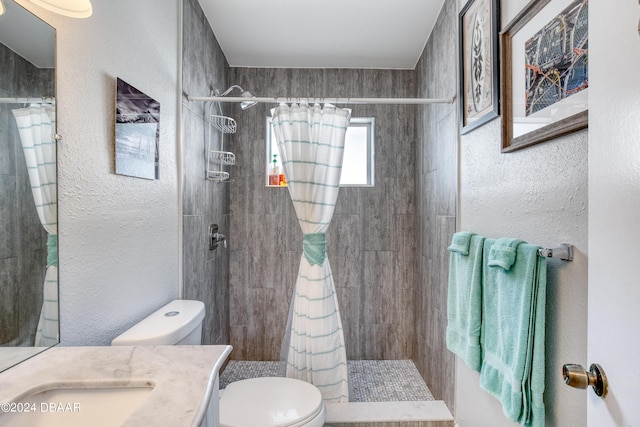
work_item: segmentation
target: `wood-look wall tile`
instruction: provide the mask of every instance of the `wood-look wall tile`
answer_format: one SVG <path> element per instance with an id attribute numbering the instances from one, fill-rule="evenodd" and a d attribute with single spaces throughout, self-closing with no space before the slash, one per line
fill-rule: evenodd
<path id="1" fill-rule="evenodd" d="M 284 215 L 285 223 L 285 250 L 290 251 L 301 252 L 303 243 L 303 233 L 294 208 L 289 196 L 287 195 L 288 200 L 284 202 L 286 206 Z M 288 193 L 285 189 L 276 189 L 279 191 L 284 191 Z"/>
<path id="2" fill-rule="evenodd" d="M 231 252 L 230 257 L 229 290 L 230 324 L 232 326 L 248 325 L 251 320 L 249 313 L 249 303 L 247 292 L 249 287 L 248 276 L 248 254 L 245 252 Z"/>
<path id="3" fill-rule="evenodd" d="M 452 216 L 439 216 L 437 222 L 437 234 L 436 245 L 433 249 L 435 253 L 434 257 L 440 268 L 438 268 L 438 276 L 434 278 L 434 298 L 438 308 L 442 308 L 446 307 L 447 300 L 449 261 L 450 255 L 447 248 L 456 229 L 456 218 Z"/>
<path id="4" fill-rule="evenodd" d="M 360 314 L 363 305 L 362 292 L 361 288 L 338 288 L 336 289 L 343 328 L 347 355 L 348 360 L 361 358 L 361 350 L 360 323 L 361 319 Z"/>
<path id="5" fill-rule="evenodd" d="M 0 106 L 0 134 L 3 135 L 3 142 L 0 146 L 0 174 L 4 178 L 10 176 L 15 176 L 16 172 L 15 166 L 16 162 L 16 150 L 21 150 L 20 143 L 15 136 L 16 130 L 15 122 L 11 123 L 13 115 L 10 113 L 7 105 Z M 4 77 L 9 71 L 4 70 L 5 64 L 0 65 L 0 71 Z M 3 59 L 1 52 L 7 49 L 5 46 L 0 46 L 0 59 Z"/>
<path id="6" fill-rule="evenodd" d="M 230 355 L 230 359 L 235 360 L 256 360 L 254 359 L 250 359 L 247 353 L 246 353 L 251 344 L 247 336 L 247 326 L 241 325 L 242 326 L 230 325 L 230 344 L 233 348 L 233 349 Z"/>
<path id="7" fill-rule="evenodd" d="M 399 328 L 403 333 L 398 335 L 401 344 L 400 353 L 405 354 L 407 358 L 413 358 L 415 353 L 416 322 L 415 311 L 415 294 L 413 288 L 398 288 L 396 291 L 398 295 L 398 306 Z"/>
<path id="8" fill-rule="evenodd" d="M 380 344 L 388 339 L 384 332 L 380 332 L 380 325 L 365 324 L 361 324 L 359 334 L 360 336 L 361 358 L 367 360 L 376 360 L 383 359 L 383 351 Z"/>
<path id="9" fill-rule="evenodd" d="M 263 357 L 266 353 L 265 347 L 266 331 L 263 325 L 256 325 L 246 327 L 246 334 L 248 346 L 243 349 L 245 357 L 243 360 L 250 360 L 255 361 L 268 360 Z"/>
<path id="10" fill-rule="evenodd" d="M 182 109 L 183 125 L 183 153 L 185 166 L 183 170 L 183 222 L 185 231 L 183 240 L 185 297 L 187 294 L 204 301 L 208 313 L 203 326 L 207 343 L 218 343 L 230 340 L 229 325 L 229 253 L 221 244 L 215 252 L 208 249 L 207 231 L 209 224 L 218 224 L 221 232 L 231 238 L 229 212 L 229 184 L 219 184 L 206 180 L 206 151 L 209 140 L 214 145 L 210 148 L 218 149 L 222 139 L 222 135 L 204 122 L 209 119 L 208 104 L 197 102 L 189 102 L 183 99 Z M 183 90 L 190 95 L 207 96 L 212 89 L 225 90 L 228 85 L 228 65 L 204 14 L 197 0 L 189 0 L 184 3 L 183 24 L 185 30 L 183 60 Z M 223 113 L 227 114 L 229 108 L 223 107 Z"/>
<path id="11" fill-rule="evenodd" d="M 183 282 L 184 294 L 185 299 L 201 299 L 205 286 L 205 250 L 209 249 L 204 247 L 202 230 L 203 224 L 201 215 L 183 215 L 183 264 L 184 278 Z"/>
<path id="12" fill-rule="evenodd" d="M 437 190 L 437 181 L 435 176 L 438 171 L 429 171 L 425 177 L 425 191 L 422 196 L 424 199 L 424 210 L 421 216 L 421 222 L 423 225 L 422 232 L 423 230 L 422 240 L 423 244 L 421 249 L 427 256 L 431 257 L 431 248 L 436 239 L 436 230 L 437 224 L 436 220 L 437 204 L 437 199 L 436 194 Z"/>
<path id="13" fill-rule="evenodd" d="M 248 243 L 249 265 L 249 285 L 256 288 L 267 287 L 278 287 L 284 282 L 284 267 L 282 262 L 282 258 L 284 253 L 284 218 L 280 215 L 249 215 L 248 233 L 250 242 Z"/>
<path id="14" fill-rule="evenodd" d="M 184 146 L 183 152 L 184 164 L 188 166 L 183 168 L 183 214 L 188 215 L 194 215 L 201 214 L 204 210 L 203 204 L 206 200 L 205 189 L 205 144 L 202 137 L 203 126 L 201 118 L 191 111 L 187 109 L 183 112 L 183 122 L 182 126 L 183 130 Z"/>
<path id="15" fill-rule="evenodd" d="M 400 250 L 395 238 L 396 228 L 396 207 L 395 198 L 401 184 L 394 181 L 385 181 L 383 173 L 378 175 L 375 188 L 345 188 L 341 190 L 336 209 L 336 221 L 330 228 L 328 239 L 328 251 L 338 286 L 358 287 L 364 286 L 364 250 Z M 243 227 L 245 222 L 232 218 L 237 212 L 246 218 L 247 234 L 251 235 L 257 220 L 248 215 L 254 215 L 258 218 L 278 212 L 285 222 L 282 229 L 265 231 L 264 239 L 270 241 L 279 239 L 278 233 L 284 233 L 284 253 L 279 257 L 283 266 L 282 280 L 287 288 L 286 296 L 291 294 L 301 255 L 302 235 L 286 189 L 264 189 L 264 160 L 256 159 L 264 156 L 264 122 L 267 112 L 266 106 L 261 110 L 252 108 L 254 116 L 238 114 L 243 128 L 242 142 L 238 144 L 238 134 L 234 135 L 234 148 L 237 143 L 238 159 L 252 163 L 247 171 L 244 163 L 242 176 L 252 177 L 242 187 L 240 195 L 233 188 L 230 194 L 231 212 L 231 235 L 236 235 L 236 227 Z M 334 70 L 234 69 L 229 74 L 231 80 L 258 95 L 271 96 L 330 96 L 333 90 L 354 92 L 343 96 L 397 96 L 390 91 L 414 86 L 412 72 L 400 72 L 401 76 L 395 76 L 396 71 L 384 70 Z M 384 153 L 398 152 L 397 139 L 392 132 L 410 132 L 405 123 L 413 120 L 410 113 L 397 118 L 402 108 L 378 108 L 374 106 L 353 106 L 353 116 L 388 116 L 385 132 L 389 135 L 385 142 L 375 142 L 381 147 L 391 143 L 393 147 L 376 154 L 377 162 L 384 161 Z M 258 260 L 261 268 L 254 268 L 254 262 L 250 261 L 251 278 L 257 272 L 269 276 L 275 273 L 263 265 L 267 262 Z M 398 297 L 381 294 L 377 304 L 399 306 Z M 410 215 L 414 209 L 410 193 L 404 192 L 403 214 Z M 397 171 L 394 164 L 375 166 L 384 170 L 395 181 L 401 172 Z M 346 308 L 342 315 L 359 319 L 361 315 L 359 306 L 353 314 Z M 413 260 L 403 256 L 396 256 L 394 263 L 413 264 Z M 252 245 L 248 244 L 241 249 L 247 249 L 247 257 L 254 257 Z M 265 314 L 256 313 L 256 322 L 263 322 Z M 391 345 L 407 347 L 406 340 Z M 278 280 L 271 280 L 270 289 L 278 289 L 275 284 Z M 358 223 L 364 230 L 356 230 L 351 227 Z M 233 293 L 237 285 L 233 283 L 230 291 L 233 302 Z M 393 269 L 409 269 L 407 264 Z M 383 334 L 379 334 L 379 340 L 387 339 Z M 386 354 L 392 354 L 387 344 Z M 297 93 L 304 89 L 309 94 Z M 259 126 L 248 122 L 260 122 Z M 239 206 L 246 202 L 247 207 Z"/>
<path id="16" fill-rule="evenodd" d="M 282 260 L 284 267 L 284 273 L 283 275 L 284 279 L 283 284 L 285 291 L 287 306 L 290 302 L 292 297 L 299 270 L 302 254 L 302 250 L 298 251 L 285 251 Z"/>
<path id="17" fill-rule="evenodd" d="M 12 346 L 16 340 L 17 342 L 20 335 L 19 315 L 20 311 L 19 306 L 19 288 L 14 285 L 19 282 L 19 271 L 20 267 L 16 256 L 11 258 L 0 258 L 0 344 L 5 344 L 10 343 Z"/>
<path id="18" fill-rule="evenodd" d="M 205 54 L 203 50 L 206 42 L 206 29 L 201 15 L 202 9 L 191 1 L 184 2 L 183 15 L 183 22 L 189 25 L 189 31 L 183 31 L 183 91 L 190 95 L 194 95 L 205 96 L 209 94 L 209 89 L 206 85 L 206 65 L 202 58 Z M 203 109 L 203 103 L 193 103 L 195 108 Z"/>
<path id="19" fill-rule="evenodd" d="M 266 315 L 264 318 L 264 328 L 265 332 L 264 345 L 264 352 L 260 360 L 279 360 L 282 343 L 285 333 L 289 310 L 289 306 L 285 288 L 281 287 L 280 288 L 264 289 L 264 308 Z"/>
<path id="20" fill-rule="evenodd" d="M 3 235 L 0 239 L 0 258 L 4 258 L 17 257 L 18 244 L 18 195 L 16 191 L 16 176 L 3 176 L 0 186 L 0 235 Z"/>
<path id="21" fill-rule="evenodd" d="M 419 238 L 417 267 L 419 308 L 415 311 L 418 342 L 416 350 L 417 366 L 436 398 L 446 396 L 448 405 L 453 405 L 453 364 L 445 343 L 447 282 L 448 276 L 448 253 L 446 248 L 455 229 L 457 177 L 456 173 L 457 117 L 455 105 L 428 105 L 416 114 L 417 138 L 419 142 L 416 168 L 418 172 L 416 212 Z M 454 69 L 457 65 L 456 37 L 457 2 L 449 0 L 445 4 L 417 67 L 417 87 L 421 96 L 438 97 L 449 97 L 456 92 L 455 73 L 442 73 L 442 69 Z"/>
<path id="22" fill-rule="evenodd" d="M 362 234 L 362 246 L 368 250 L 394 250 L 397 248 L 396 235 L 395 212 L 395 194 L 394 192 L 396 180 L 392 178 L 377 179 L 376 188 L 362 189 L 363 203 L 362 221 L 365 228 Z"/>
<path id="23" fill-rule="evenodd" d="M 423 117 L 424 134 L 422 135 L 423 141 L 423 154 L 424 172 L 430 172 L 435 170 L 440 166 L 437 161 L 437 157 L 435 152 L 437 148 L 437 123 L 436 114 L 437 110 L 435 106 L 431 105 L 427 105 L 424 107 L 425 113 Z"/>
<path id="24" fill-rule="evenodd" d="M 216 342 L 218 335 L 222 333 L 222 329 L 217 321 L 218 311 L 216 307 L 215 276 L 215 260 L 204 261 L 204 273 L 203 282 L 199 284 L 199 300 L 203 302 L 205 306 L 205 318 L 203 322 L 203 328 L 202 345 L 212 345 Z"/>
<path id="25" fill-rule="evenodd" d="M 396 284 L 394 283 L 395 269 L 395 255 L 393 252 L 373 251 L 368 251 L 364 253 L 364 266 L 365 270 L 364 277 L 363 297 L 364 303 L 362 307 L 363 313 L 362 319 L 364 324 L 395 324 L 399 323 L 398 309 L 399 311 Z"/>
<path id="26" fill-rule="evenodd" d="M 412 139 L 407 141 L 397 141 L 399 150 L 396 156 L 396 195 L 396 214 L 410 214 L 415 212 L 416 192 L 416 181 L 417 177 L 416 170 L 416 160 L 415 143 Z"/>
<path id="27" fill-rule="evenodd" d="M 248 235 L 248 222 L 249 218 L 247 206 L 248 206 L 248 193 L 247 189 L 248 185 L 247 179 L 243 178 L 236 178 L 229 184 L 224 185 L 230 185 L 230 197 L 231 203 L 229 203 L 230 218 L 229 233 L 233 239 L 231 248 L 231 252 L 238 251 L 247 251 L 249 242 Z"/>
<path id="28" fill-rule="evenodd" d="M 414 257 L 416 252 L 415 249 L 415 219 L 414 215 L 396 215 L 397 232 L 396 236 L 398 249 L 396 252 L 396 267 L 394 280 L 395 286 L 406 289 L 414 289 L 415 262 Z"/>
<path id="29" fill-rule="evenodd" d="M 360 236 L 362 232 L 361 221 L 359 215 L 334 215 L 327 238 L 327 250 L 331 259 L 335 282 L 337 287 L 361 287 L 363 283 L 363 261 L 361 241 Z"/>
<path id="30" fill-rule="evenodd" d="M 230 268 L 229 251 L 222 249 L 219 255 L 210 261 L 213 263 L 213 280 L 212 287 L 214 295 L 214 304 L 213 309 L 215 310 L 214 325 L 215 339 L 214 344 L 227 344 L 229 341 L 230 309 L 230 297 L 229 280 Z"/>
<path id="31" fill-rule="evenodd" d="M 334 215 L 345 214 L 361 214 L 362 210 L 362 192 L 367 190 L 359 187 L 342 187 L 340 189 L 334 213 Z"/>
<path id="32" fill-rule="evenodd" d="M 452 111 L 437 122 L 436 129 L 437 140 L 435 153 L 439 166 L 436 172 L 437 200 L 436 198 L 437 210 L 437 214 L 442 215 L 456 216 L 457 176 L 457 117 L 456 113 Z"/>
<path id="33" fill-rule="evenodd" d="M 386 111 L 379 111 L 374 114 L 375 120 L 375 171 L 376 185 L 378 182 L 378 178 L 393 178 L 397 177 L 396 160 L 398 153 L 398 146 L 397 141 L 400 139 L 397 133 L 398 125 L 396 117 L 389 116 Z"/>

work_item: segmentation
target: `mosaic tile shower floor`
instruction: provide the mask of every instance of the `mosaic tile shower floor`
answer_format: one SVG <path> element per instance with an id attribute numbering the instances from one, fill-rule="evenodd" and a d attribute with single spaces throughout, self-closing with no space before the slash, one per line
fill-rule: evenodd
<path id="1" fill-rule="evenodd" d="M 351 384 L 351 402 L 415 401 L 430 401 L 435 400 L 412 361 L 408 360 L 353 360 L 348 362 L 349 379 Z M 220 376 L 220 388 L 224 388 L 232 382 L 250 378 L 272 376 L 278 376 L 278 362 L 250 361 L 230 361 Z"/>

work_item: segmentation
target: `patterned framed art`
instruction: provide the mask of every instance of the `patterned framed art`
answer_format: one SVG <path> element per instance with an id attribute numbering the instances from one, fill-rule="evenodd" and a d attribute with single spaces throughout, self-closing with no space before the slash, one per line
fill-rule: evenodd
<path id="1" fill-rule="evenodd" d="M 459 33 L 460 123 L 460 130 L 462 134 L 466 133 L 497 117 L 499 113 L 499 60 L 498 56 L 499 0 L 469 0 L 459 14 Z"/>

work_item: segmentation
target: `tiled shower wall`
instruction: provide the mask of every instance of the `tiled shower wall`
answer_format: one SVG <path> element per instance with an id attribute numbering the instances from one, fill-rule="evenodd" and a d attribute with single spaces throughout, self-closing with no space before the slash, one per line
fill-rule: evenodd
<path id="1" fill-rule="evenodd" d="M 411 359 L 415 353 L 414 308 L 415 199 L 414 191 L 415 163 L 414 106 L 352 106 L 353 117 L 375 117 L 375 188 L 342 188 L 327 238 L 327 251 L 334 275 L 345 333 L 347 355 L 349 359 Z M 230 249 L 230 309 L 232 357 L 241 360 L 278 360 L 291 297 L 302 251 L 302 236 L 287 188 L 265 188 L 266 149 L 265 145 L 266 119 L 273 105 L 260 104 L 243 112 L 236 104 L 232 110 L 239 127 L 230 149 L 236 153 L 236 166 L 232 168 Z M 259 96 L 368 97 L 410 97 L 416 94 L 414 71 L 334 69 L 265 69 L 231 68 L 230 81 Z"/>
<path id="2" fill-rule="evenodd" d="M 22 106 L 15 104 L 0 104 L 0 237 L 0 314 L 0 344 L 17 345 L 33 345 L 38 320 L 42 303 L 42 290 L 47 256 L 46 245 L 46 233 L 39 221 L 32 195 L 25 161 L 15 121 L 11 110 Z M 2 44 L 0 45 L 0 97 L 30 97 L 55 96 L 54 81 L 54 70 L 37 68 Z"/>
<path id="3" fill-rule="evenodd" d="M 334 273 L 345 332 L 348 359 L 413 359 L 437 399 L 442 399 L 453 409 L 454 358 L 445 348 L 447 260 L 446 247 L 456 224 L 456 170 L 457 114 L 455 105 L 420 106 L 352 106 L 354 117 L 376 117 L 376 186 L 372 188 L 342 188 L 328 237 L 328 254 Z M 227 109 L 238 122 L 238 131 L 226 148 L 236 154 L 237 165 L 230 169 L 232 183 L 221 185 L 204 181 L 204 149 L 203 104 L 183 102 L 184 173 L 184 225 L 185 297 L 206 299 L 208 314 L 205 324 L 205 342 L 225 342 L 234 345 L 233 358 L 240 360 L 277 360 L 300 257 L 302 236 L 286 188 L 265 188 L 266 120 L 271 105 L 261 104 L 243 112 L 236 104 Z M 450 97 L 456 94 L 456 39 L 457 17 L 455 1 L 447 0 L 415 71 L 303 69 L 229 69 L 196 0 L 185 0 L 184 92 L 208 95 L 211 86 L 221 90 L 236 83 L 258 96 L 399 97 Z M 221 231 L 229 236 L 229 252 L 219 249 L 213 254 L 206 249 L 205 229 L 210 222 L 221 223 Z M 228 253 L 230 266 L 225 270 Z"/>
<path id="4" fill-rule="evenodd" d="M 184 96 L 182 101 L 183 185 L 183 262 L 184 298 L 200 300 L 205 303 L 206 314 L 203 326 L 203 344 L 229 344 L 229 336 L 228 251 L 221 245 L 214 251 L 209 250 L 207 237 L 208 225 L 219 224 L 221 234 L 227 234 L 229 219 L 229 185 L 205 180 L 205 157 L 207 140 L 210 136 L 214 144 L 220 143 L 220 135 L 203 121 L 209 114 L 209 103 L 189 102 Z M 183 92 L 190 95 L 209 96 L 212 89 L 226 90 L 228 80 L 228 65 L 197 0 L 185 0 L 183 20 L 184 27 L 183 50 Z"/>
<path id="5" fill-rule="evenodd" d="M 415 300 L 416 306 L 416 365 L 435 397 L 444 400 L 452 412 L 454 401 L 454 357 L 446 348 L 445 340 L 448 267 L 448 256 L 447 247 L 456 227 L 457 149 L 458 107 L 455 103 L 450 105 L 430 105 L 419 109 L 416 115 L 416 207 L 417 229 L 416 278 Z M 457 47 L 457 5 L 455 0 L 446 0 L 440 15 L 416 68 L 418 97 L 448 98 L 455 96 L 457 92 Z"/>

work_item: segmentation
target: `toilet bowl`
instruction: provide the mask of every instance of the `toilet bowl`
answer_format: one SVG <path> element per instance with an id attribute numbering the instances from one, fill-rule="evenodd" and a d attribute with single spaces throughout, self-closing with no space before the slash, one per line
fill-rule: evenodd
<path id="1" fill-rule="evenodd" d="M 326 415 L 326 409 L 319 390 L 313 385 L 303 381 L 289 378 L 273 377 L 248 379 L 231 383 L 222 393 L 222 397 L 217 401 L 217 392 L 209 403 L 210 408 L 219 406 L 220 424 L 214 415 L 214 410 L 208 410 L 202 425 L 226 427 L 323 427 Z M 202 324 L 205 314 L 204 304 L 200 301 L 182 300 L 174 300 L 150 315 L 112 340 L 112 345 L 201 345 Z"/>

